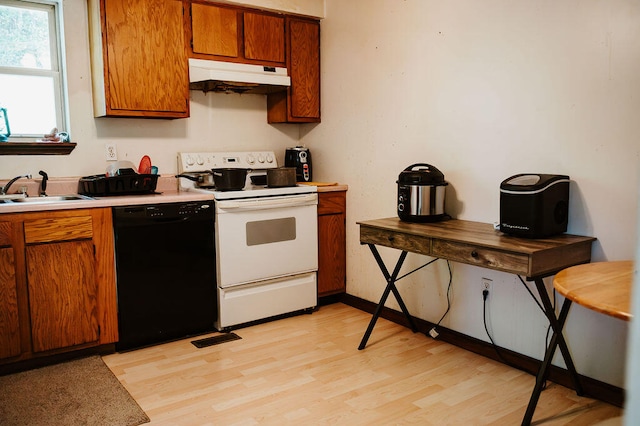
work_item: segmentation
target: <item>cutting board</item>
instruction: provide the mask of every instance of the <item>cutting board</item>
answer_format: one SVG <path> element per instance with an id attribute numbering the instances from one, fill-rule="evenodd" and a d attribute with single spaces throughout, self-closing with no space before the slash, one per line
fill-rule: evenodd
<path id="1" fill-rule="evenodd" d="M 337 182 L 298 182 L 298 184 L 302 184 L 306 185 L 322 187 L 329 186 L 333 186 L 337 185 Z"/>

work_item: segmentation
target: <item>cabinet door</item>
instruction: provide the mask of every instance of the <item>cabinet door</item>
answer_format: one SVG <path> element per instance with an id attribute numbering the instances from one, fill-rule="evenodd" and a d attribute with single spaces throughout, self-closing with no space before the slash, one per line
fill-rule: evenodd
<path id="1" fill-rule="evenodd" d="M 238 13 L 236 9 L 227 8 L 211 5 L 192 3 L 191 8 L 192 49 L 193 53 L 203 54 L 235 58 L 239 57 Z"/>
<path id="2" fill-rule="evenodd" d="M 97 312 L 97 297 L 98 291 L 94 268 L 94 247 L 91 240 L 29 245 L 26 249 L 27 275 L 31 322 L 33 352 L 38 352 L 78 345 L 90 342 L 95 342 L 99 339 Z"/>
<path id="3" fill-rule="evenodd" d="M 291 119 L 320 119 L 320 36 L 319 23 L 305 20 L 291 19 L 289 24 L 290 50 L 290 71 L 292 83 L 291 89 Z"/>
<path id="4" fill-rule="evenodd" d="M 175 118 L 188 116 L 188 67 L 183 28 L 183 8 L 181 0 L 102 0 L 104 7 L 103 23 L 106 115 L 119 116 L 142 116 Z"/>
<path id="5" fill-rule="evenodd" d="M 299 18 L 287 17 L 286 22 L 287 33 L 286 37 L 287 45 L 286 51 L 287 57 L 287 66 L 291 79 L 291 86 L 285 91 L 275 93 L 267 95 L 268 123 L 283 123 L 320 122 L 320 23 L 316 21 Z"/>
<path id="6" fill-rule="evenodd" d="M 345 291 L 345 277 L 346 273 L 345 230 L 344 215 L 340 214 L 332 214 L 318 217 L 319 241 L 318 239 L 319 246 L 318 251 L 319 255 L 318 262 L 318 295 L 323 296 L 343 292 Z"/>
<path id="7" fill-rule="evenodd" d="M 14 250 L 11 246 L 12 226 L 12 222 L 0 222 L 0 359 L 16 356 L 21 353 L 21 346 L 17 294 L 16 267 L 14 254 Z"/>
<path id="8" fill-rule="evenodd" d="M 77 212 L 71 211 L 56 213 L 29 215 L 23 222 L 26 258 L 27 281 L 31 327 L 32 352 L 38 352 L 69 347 L 97 341 L 99 336 L 98 305 L 99 295 L 94 240 L 94 217 L 99 218 L 98 211 Z"/>
<path id="9" fill-rule="evenodd" d="M 341 190 L 336 192 L 319 192 L 318 210 L 318 297 L 345 292 L 346 288 L 346 226 L 345 222 L 346 216 L 346 193 Z"/>
<path id="10" fill-rule="evenodd" d="M 244 54 L 245 58 L 264 62 L 273 62 L 285 65 L 285 35 L 284 18 L 276 16 L 248 12 L 243 13 L 244 25 Z"/>

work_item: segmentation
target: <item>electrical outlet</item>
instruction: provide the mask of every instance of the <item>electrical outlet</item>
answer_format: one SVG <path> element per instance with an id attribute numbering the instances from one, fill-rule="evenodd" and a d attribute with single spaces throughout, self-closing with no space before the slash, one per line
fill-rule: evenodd
<path id="1" fill-rule="evenodd" d="M 487 278 L 482 278 L 481 283 L 482 281 L 482 291 L 486 290 L 488 291 L 492 290 L 491 289 L 492 280 Z"/>
<path id="2" fill-rule="evenodd" d="M 116 145 L 112 143 L 109 143 L 105 144 L 105 157 L 107 161 L 117 161 L 117 152 Z"/>

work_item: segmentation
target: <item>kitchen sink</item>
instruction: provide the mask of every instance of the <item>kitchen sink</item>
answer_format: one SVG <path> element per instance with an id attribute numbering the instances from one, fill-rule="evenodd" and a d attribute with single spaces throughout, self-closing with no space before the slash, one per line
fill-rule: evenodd
<path id="1" fill-rule="evenodd" d="M 0 194 L 0 202 L 9 201 L 10 201 L 17 198 L 24 198 L 27 196 L 23 194 Z"/>
<path id="2" fill-rule="evenodd" d="M 95 200 L 93 198 L 86 196 L 75 194 L 70 195 L 47 196 L 41 197 L 19 197 L 8 199 L 0 199 L 0 203 L 57 203 L 61 202 L 82 201 Z"/>

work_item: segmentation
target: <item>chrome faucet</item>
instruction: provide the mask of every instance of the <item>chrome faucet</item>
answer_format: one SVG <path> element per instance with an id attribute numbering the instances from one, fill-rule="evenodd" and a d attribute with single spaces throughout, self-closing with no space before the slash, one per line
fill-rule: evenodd
<path id="1" fill-rule="evenodd" d="M 12 184 L 16 181 L 21 178 L 24 178 L 31 179 L 31 174 L 24 174 L 26 175 L 21 175 L 14 178 L 9 181 L 8 181 L 6 185 L 0 188 L 0 195 L 6 195 Z"/>

